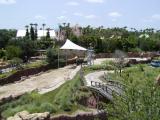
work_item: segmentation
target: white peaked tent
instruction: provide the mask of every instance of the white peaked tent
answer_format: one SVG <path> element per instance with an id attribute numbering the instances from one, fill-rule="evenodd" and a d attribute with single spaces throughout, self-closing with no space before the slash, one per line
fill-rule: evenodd
<path id="1" fill-rule="evenodd" d="M 87 49 L 80 46 L 72 42 L 68 39 L 67 39 L 65 43 L 60 49 L 65 50 L 76 50 L 87 51 Z"/>
<path id="2" fill-rule="evenodd" d="M 74 50 L 83 51 L 87 51 L 87 49 L 76 44 L 72 42 L 68 39 L 67 39 L 65 43 L 60 49 L 63 50 Z M 58 69 L 59 67 L 59 51 L 58 53 Z M 66 65 L 67 63 L 67 53 L 66 55 Z"/>

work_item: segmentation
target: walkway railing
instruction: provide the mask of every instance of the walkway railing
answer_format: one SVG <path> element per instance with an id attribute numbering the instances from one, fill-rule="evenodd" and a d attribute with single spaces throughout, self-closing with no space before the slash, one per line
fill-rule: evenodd
<path id="1" fill-rule="evenodd" d="M 103 96 L 111 100 L 112 100 L 114 94 L 118 96 L 121 96 L 123 94 L 119 91 L 118 93 L 118 90 L 112 89 L 107 85 L 105 85 L 99 82 L 91 81 L 91 87 L 95 89 L 95 90 L 99 92 L 103 95 L 105 95 Z"/>

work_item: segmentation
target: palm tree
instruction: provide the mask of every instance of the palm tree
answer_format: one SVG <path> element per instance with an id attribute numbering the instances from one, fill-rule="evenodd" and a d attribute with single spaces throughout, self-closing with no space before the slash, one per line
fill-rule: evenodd
<path id="1" fill-rule="evenodd" d="M 46 24 L 44 23 L 42 24 L 43 28 L 43 38 L 44 36 L 44 32 Z"/>
<path id="2" fill-rule="evenodd" d="M 31 29 L 30 27 L 30 32 L 31 40 L 35 40 L 35 35 L 33 25 L 35 24 L 31 23 L 30 22 Z"/>
<path id="3" fill-rule="evenodd" d="M 64 26 L 65 28 L 66 23 L 62 23 Z"/>
<path id="4" fill-rule="evenodd" d="M 37 30 L 38 24 L 36 22 L 34 25 L 36 30 Z"/>
<path id="5" fill-rule="evenodd" d="M 30 23 L 30 26 L 33 27 L 33 23 Z"/>
<path id="6" fill-rule="evenodd" d="M 70 36 L 70 31 L 71 33 L 70 27 L 70 23 L 67 23 L 66 30 L 66 38 L 69 38 Z"/>

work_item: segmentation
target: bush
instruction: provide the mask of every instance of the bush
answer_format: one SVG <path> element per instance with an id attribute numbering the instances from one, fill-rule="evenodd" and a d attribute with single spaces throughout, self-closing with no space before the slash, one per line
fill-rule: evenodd
<path id="1" fill-rule="evenodd" d="M 2 58 L 6 55 L 6 51 L 3 49 L 1 49 L 0 52 L 0 58 Z"/>
<path id="2" fill-rule="evenodd" d="M 6 49 L 6 54 L 8 59 L 12 59 L 16 57 L 19 58 L 20 57 L 22 53 L 22 49 L 21 48 L 16 46 L 10 45 L 11 46 L 7 46 Z"/>
<path id="3" fill-rule="evenodd" d="M 51 113 L 55 113 L 56 111 L 56 110 L 53 106 L 52 104 L 48 103 L 43 103 L 40 107 L 43 112 L 47 112 L 46 111 Z"/>
<path id="4" fill-rule="evenodd" d="M 53 66 L 55 67 L 58 66 L 58 49 L 60 48 L 49 48 L 47 51 L 47 62 Z M 61 58 L 64 58 L 64 56 L 60 56 L 59 63 L 60 66 L 64 66 L 65 64 L 65 60 Z"/>
<path id="5" fill-rule="evenodd" d="M 69 102 L 65 102 L 61 104 L 60 109 L 61 109 L 67 112 L 71 111 L 72 107 L 72 104 Z"/>
<path id="6" fill-rule="evenodd" d="M 21 64 L 23 63 L 22 59 L 18 58 L 12 58 L 14 59 L 10 60 L 10 65 L 13 67 L 17 67 L 17 69 L 21 68 L 22 67 Z"/>
<path id="7" fill-rule="evenodd" d="M 14 46 L 19 46 L 21 49 L 22 51 L 21 58 L 25 61 L 23 62 L 27 62 L 30 57 L 33 56 L 34 56 L 35 53 L 37 48 L 37 42 L 35 41 L 29 40 L 31 39 L 24 38 L 20 38 L 18 39 L 9 41 L 9 45 Z M 15 57 L 17 57 L 16 55 Z"/>

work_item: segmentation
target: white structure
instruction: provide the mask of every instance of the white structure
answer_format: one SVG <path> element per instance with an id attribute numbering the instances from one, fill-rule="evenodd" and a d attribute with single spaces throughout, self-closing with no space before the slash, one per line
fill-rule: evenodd
<path id="1" fill-rule="evenodd" d="M 151 37 L 147 34 L 142 34 L 138 37 L 140 38 L 144 38 L 142 37 L 147 38 Z"/>
<path id="2" fill-rule="evenodd" d="M 87 49 L 80 46 L 72 42 L 68 39 L 67 39 L 65 43 L 60 49 L 65 50 L 77 50 L 86 51 Z"/>
<path id="3" fill-rule="evenodd" d="M 25 37 L 26 35 L 26 30 L 18 30 L 17 33 L 16 37 Z"/>
<path id="4" fill-rule="evenodd" d="M 71 50 L 82 51 L 87 51 L 87 49 L 76 44 L 72 42 L 68 39 L 67 39 L 65 43 L 60 49 L 61 50 Z M 58 52 L 58 69 L 59 67 L 59 50 Z M 65 51 L 66 55 L 66 66 L 67 64 L 67 52 Z"/>
<path id="5" fill-rule="evenodd" d="M 40 37 L 45 37 L 47 34 L 47 30 L 39 30 L 37 31 L 38 35 L 38 39 L 42 38 Z M 26 36 L 26 30 L 18 30 L 17 33 L 16 37 L 20 38 L 19 37 L 21 38 L 22 36 L 22 38 Z M 50 36 L 52 39 L 56 38 L 56 35 L 54 30 L 50 30 L 49 33 L 50 31 Z"/>

